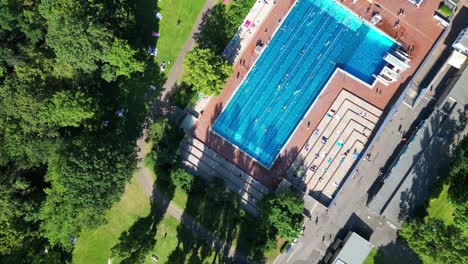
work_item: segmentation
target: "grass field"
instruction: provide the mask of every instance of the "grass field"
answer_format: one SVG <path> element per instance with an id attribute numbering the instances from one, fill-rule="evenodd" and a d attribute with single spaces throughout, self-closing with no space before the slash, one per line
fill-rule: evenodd
<path id="1" fill-rule="evenodd" d="M 111 253 L 111 249 L 118 241 L 120 234 L 131 226 L 137 218 L 147 215 L 150 210 L 150 201 L 148 196 L 142 191 L 142 187 L 135 176 L 127 185 L 124 194 L 119 202 L 115 204 L 107 214 L 108 223 L 93 230 L 83 230 L 81 233 L 73 252 L 73 263 L 107 263 L 107 260 Z"/>
<path id="2" fill-rule="evenodd" d="M 186 208 L 188 196 L 186 192 L 179 187 L 175 187 L 174 193 L 172 195 L 171 193 L 172 198 L 171 202 L 177 206 L 177 207 L 183 211 Z M 157 181 L 156 187 L 159 191 L 167 196 L 168 196 L 168 191 L 169 187 L 167 181 L 163 181 L 159 180 L 161 181 Z M 153 180 L 156 180 L 156 174 L 153 168 L 155 168 L 155 161 L 150 158 L 146 158 L 145 161 L 145 166 L 150 169 L 149 170 L 151 173 Z M 161 171 L 157 174 L 161 177 L 159 178 L 165 177 L 169 177 L 165 171 Z"/>
<path id="3" fill-rule="evenodd" d="M 156 256 L 159 263 L 218 263 L 215 252 L 210 247 L 196 239 L 191 232 L 178 222 L 178 220 L 170 216 L 166 216 L 159 224 L 157 228 L 158 231 L 156 235 L 156 243 L 151 253 L 146 258 L 145 263 L 155 263 L 151 258 L 152 256 Z"/>
<path id="4" fill-rule="evenodd" d="M 427 210 L 429 216 L 438 219 L 442 220 L 448 225 L 453 223 L 453 214 L 455 210 L 450 204 L 447 197 L 448 195 L 448 190 L 450 186 L 448 184 L 444 184 L 444 185 L 441 192 L 438 197 L 430 200 L 429 205 Z"/>
<path id="5" fill-rule="evenodd" d="M 150 211 L 150 201 L 149 196 L 145 194 L 142 187 L 135 174 L 130 183 L 127 184 L 125 192 L 120 202 L 116 203 L 107 214 L 108 223 L 93 230 L 83 230 L 77 242 L 75 249 L 73 252 L 73 263 L 106 263 L 108 258 L 111 254 L 111 248 L 119 242 L 120 235 L 125 231 L 129 230 L 139 217 L 144 217 L 148 215 Z M 201 257 L 203 252 L 203 259 L 213 264 L 215 253 L 212 249 L 196 239 L 189 230 L 182 226 L 180 226 L 178 220 L 172 217 L 165 217 L 158 225 L 156 236 L 156 243 L 152 251 L 147 256 L 145 263 L 153 263 L 150 256 L 155 255 L 164 263 L 174 250 L 181 250 L 184 254 L 173 254 L 172 258 L 179 260 L 183 257 L 190 258 Z M 187 201 L 187 195 L 182 189 L 177 189 L 174 196 L 172 203 L 181 208 L 185 208 Z M 197 245 L 199 249 L 204 248 L 202 252 L 194 251 L 194 245 Z M 152 175 L 153 179 L 156 179 L 156 175 Z M 165 233 L 167 233 L 167 237 L 163 238 Z"/>
<path id="6" fill-rule="evenodd" d="M 163 61 L 167 62 L 169 61 L 173 62 L 170 65 L 166 64 L 166 71 L 168 73 L 187 39 L 202 8 L 204 6 L 205 0 L 164 0 L 157 3 L 163 18 L 160 22 L 160 26 L 159 30 L 160 36 L 157 43 L 158 53 L 155 60 L 159 63 Z M 179 19 L 180 21 L 178 26 Z"/>

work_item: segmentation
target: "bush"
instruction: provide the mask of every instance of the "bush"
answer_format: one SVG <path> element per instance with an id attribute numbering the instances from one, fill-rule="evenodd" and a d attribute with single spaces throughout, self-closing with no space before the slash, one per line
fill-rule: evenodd
<path id="1" fill-rule="evenodd" d="M 283 252 L 292 244 L 289 242 L 285 242 L 282 246 L 280 250 L 281 253 L 285 253 Z"/>
<path id="2" fill-rule="evenodd" d="M 171 101 L 180 108 L 183 109 L 194 106 L 197 101 L 199 97 L 197 93 L 193 89 L 192 87 L 184 82 L 181 83 L 181 84 L 177 86 L 175 91 L 171 96 Z"/>
<path id="3" fill-rule="evenodd" d="M 185 170 L 181 168 L 172 171 L 171 174 L 171 178 L 173 183 L 177 186 L 188 192 L 191 188 L 194 181 L 194 176 Z"/>
<path id="4" fill-rule="evenodd" d="M 167 118 L 159 118 L 150 126 L 149 131 L 149 138 L 153 144 L 152 153 L 150 154 L 152 159 L 156 162 L 157 165 L 165 167 L 170 167 L 175 164 L 178 158 L 179 150 L 179 144 L 183 138 L 184 134 L 182 130 L 178 127 L 170 123 Z"/>

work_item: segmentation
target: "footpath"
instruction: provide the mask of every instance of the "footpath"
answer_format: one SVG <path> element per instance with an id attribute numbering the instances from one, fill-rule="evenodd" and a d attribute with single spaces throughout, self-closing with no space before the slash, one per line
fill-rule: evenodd
<path id="1" fill-rule="evenodd" d="M 143 166 L 143 159 L 146 154 L 147 144 L 145 141 L 146 131 L 144 131 L 142 137 L 138 140 L 137 144 L 139 148 L 138 154 L 139 162 L 138 179 L 143 186 L 144 191 L 148 196 L 152 197 L 152 201 L 159 201 L 157 203 L 168 204 L 165 214 L 170 215 L 174 217 L 195 234 L 198 238 L 203 240 L 214 248 L 219 252 L 223 252 L 223 255 L 233 258 L 235 263 L 250 263 L 247 257 L 237 252 L 235 248 L 228 243 L 218 238 L 208 230 L 199 224 L 191 217 L 183 213 L 184 212 L 162 194 L 153 190 L 153 181 L 151 173 L 147 167 Z M 161 114 L 166 115 L 171 115 L 175 112 L 180 112 L 180 109 L 177 109 L 169 103 L 169 96 L 183 73 L 183 63 L 186 53 L 195 47 L 195 37 L 198 33 L 204 18 L 217 2 L 216 0 L 207 0 L 195 23 L 189 36 L 178 56 L 169 74 L 161 92 L 160 99 L 154 104 L 152 114 L 157 115 Z"/>

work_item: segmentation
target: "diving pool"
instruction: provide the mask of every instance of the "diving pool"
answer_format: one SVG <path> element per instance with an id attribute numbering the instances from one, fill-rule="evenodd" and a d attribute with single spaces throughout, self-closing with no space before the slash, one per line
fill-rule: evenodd
<path id="1" fill-rule="evenodd" d="M 337 67 L 341 68 L 369 85 L 374 82 L 373 74 L 377 74 L 384 67 L 383 56 L 397 44 L 385 35 L 367 25 L 354 14 L 332 0 L 300 0 L 292 9 L 260 57 L 250 71 L 212 127 L 213 131 L 252 157 L 265 167 L 270 168 L 281 150 L 307 111 L 311 106 Z"/>

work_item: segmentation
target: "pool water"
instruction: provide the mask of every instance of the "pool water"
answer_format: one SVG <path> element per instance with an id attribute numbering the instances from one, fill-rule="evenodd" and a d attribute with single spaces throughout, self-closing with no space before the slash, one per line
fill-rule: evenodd
<path id="1" fill-rule="evenodd" d="M 391 39 L 362 22 L 357 16 L 332 0 L 300 0 L 292 10 L 251 70 L 213 126 L 213 131 L 233 144 L 269 169 L 296 127 L 315 100 L 337 67 L 341 68 L 370 85 L 374 82 L 374 76 L 384 67 L 383 56 L 396 45 Z"/>

